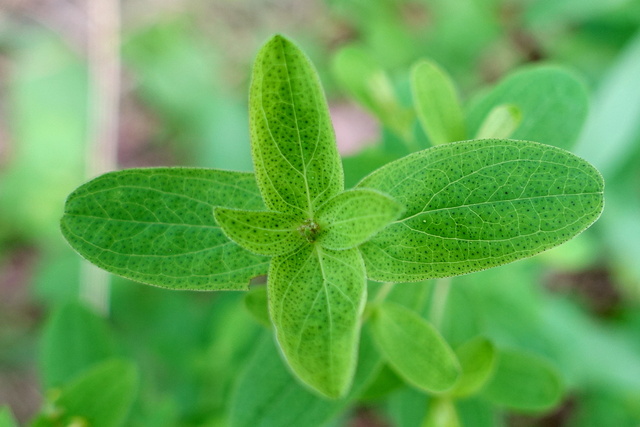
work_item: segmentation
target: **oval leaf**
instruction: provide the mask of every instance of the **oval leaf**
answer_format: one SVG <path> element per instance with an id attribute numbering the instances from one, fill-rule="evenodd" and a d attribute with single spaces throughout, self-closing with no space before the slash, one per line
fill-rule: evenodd
<path id="1" fill-rule="evenodd" d="M 514 105 L 507 104 L 494 107 L 489 113 L 480 127 L 474 139 L 501 138 L 509 138 L 519 126 L 522 119 L 522 115 L 519 109 Z"/>
<path id="2" fill-rule="evenodd" d="M 562 149 L 532 142 L 507 140 L 477 140 L 446 144 L 418 152 L 382 167 L 364 179 L 357 187 L 376 189 L 392 196 L 408 208 L 403 218 L 391 224 L 360 247 L 367 267 L 367 274 L 372 280 L 402 282 L 423 280 L 428 278 L 453 276 L 481 270 L 532 256 L 566 241 L 583 231 L 599 217 L 603 207 L 603 181 L 601 175 L 587 162 Z"/>
<path id="3" fill-rule="evenodd" d="M 265 44 L 258 54 L 254 66 L 250 91 L 250 126 L 252 153 L 256 178 L 266 205 L 273 210 L 295 214 L 302 214 L 310 220 L 314 211 L 326 201 L 343 190 L 343 173 L 327 105 L 318 77 L 312 65 L 304 53 L 283 36 L 275 36 Z"/>
<path id="4" fill-rule="evenodd" d="M 232 209 L 218 207 L 214 209 L 215 219 L 229 238 L 242 247 L 256 254 L 273 256 L 292 252 L 306 241 L 298 229 L 303 221 L 298 217 L 290 214 L 268 211 L 257 212 Z"/>
<path id="5" fill-rule="evenodd" d="M 527 412 L 539 412 L 549 410 L 559 403 L 563 393 L 563 386 L 559 375 L 555 368 L 548 362 L 534 355 L 516 351 L 500 351 L 499 359 L 495 373 L 483 390 L 482 395 L 494 403 L 511 409 Z"/>
<path id="6" fill-rule="evenodd" d="M 443 392 L 453 386 L 460 373 L 460 366 L 453 352 L 446 342 L 434 327 L 416 313 L 400 305 L 388 301 L 376 308 L 372 318 L 372 333 L 376 344 L 390 366 L 407 382 L 423 390 L 430 392 Z"/>
<path id="7" fill-rule="evenodd" d="M 492 110 L 496 107 L 505 104 L 512 104 L 520 110 L 523 118 L 518 127 L 510 137 L 516 139 L 530 140 L 565 148 L 571 147 L 579 135 L 588 111 L 588 97 L 585 85 L 573 74 L 562 68 L 554 66 L 537 66 L 515 72 L 507 77 L 487 94 L 472 104 L 468 116 L 470 135 L 475 135 Z"/>
<path id="8" fill-rule="evenodd" d="M 493 373 L 496 363 L 496 350 L 493 344 L 489 340 L 479 337 L 465 343 L 455 351 L 462 368 L 462 374 L 457 384 L 450 394 L 457 398 L 469 396 L 473 394 L 484 386 Z"/>
<path id="9" fill-rule="evenodd" d="M 205 169 L 171 168 L 154 168 L 150 169 L 133 169 L 105 174 L 79 187 L 68 197 L 61 226 L 64 236 L 74 249 L 91 262 L 112 273 L 134 280 L 166 288 L 207 290 L 246 289 L 251 278 L 266 273 L 268 268 L 268 259 L 248 252 L 228 239 L 214 220 L 212 209 L 216 206 L 255 210 L 264 209 L 253 174 Z"/>
<path id="10" fill-rule="evenodd" d="M 413 67 L 411 74 L 411 85 L 414 104 L 421 124 L 433 145 L 462 140 L 466 138 L 466 133 L 464 117 L 455 85 L 447 73 L 434 63 L 429 61 L 421 61 Z"/>
<path id="11" fill-rule="evenodd" d="M 390 197 L 377 191 L 365 189 L 356 189 L 343 192 L 330 200 L 321 207 L 316 216 L 321 232 L 318 243 L 327 248 L 338 250 L 352 248 L 364 242 L 402 214 L 404 210 L 403 206 Z"/>
<path id="12" fill-rule="evenodd" d="M 291 368 L 302 381 L 327 397 L 336 398 L 343 396 L 349 390 L 355 369 L 361 316 L 366 298 L 365 275 L 363 262 L 357 249 L 353 249 L 337 252 L 322 248 L 318 245 L 304 245 L 295 253 L 272 258 L 267 287 L 270 314 L 278 342 Z"/>

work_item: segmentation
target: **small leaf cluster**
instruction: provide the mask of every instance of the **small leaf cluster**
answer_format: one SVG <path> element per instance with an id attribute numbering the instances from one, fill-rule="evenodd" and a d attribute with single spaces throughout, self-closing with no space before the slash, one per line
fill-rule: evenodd
<path id="1" fill-rule="evenodd" d="M 215 170 L 180 168 L 141 169 L 108 173 L 82 186 L 69 196 L 61 226 L 65 237 L 80 254 L 102 268 L 131 279 L 171 289 L 214 290 L 245 290 L 252 277 L 267 274 L 266 298 L 256 293 L 248 302 L 267 324 L 271 325 L 287 365 L 301 381 L 317 393 L 330 398 L 347 398 L 353 383 L 362 391 L 366 382 L 359 377 L 363 345 L 359 347 L 363 320 L 369 320 L 374 351 L 400 378 L 422 390 L 440 396 L 432 416 L 454 417 L 453 399 L 470 395 L 484 387 L 496 401 L 504 400 L 502 382 L 509 381 L 511 367 L 528 366 L 538 371 L 549 394 L 538 401 L 529 398 L 522 406 L 545 407 L 559 398 L 558 378 L 544 365 L 519 354 L 498 354 L 490 341 L 480 338 L 453 351 L 434 326 L 413 310 L 393 302 L 377 301 L 366 312 L 367 280 L 392 283 L 421 281 L 475 272 L 535 255 L 574 237 L 597 219 L 603 207 L 603 181 L 599 173 L 585 161 L 560 148 L 545 144 L 504 138 L 516 135 L 527 122 L 526 110 L 498 100 L 498 107 L 487 107 L 474 135 L 489 138 L 463 141 L 469 132 L 452 83 L 436 65 L 425 61 L 415 66 L 412 81 L 418 117 L 433 147 L 406 155 L 368 174 L 352 189 L 345 190 L 343 169 L 321 84 L 309 60 L 291 41 L 276 35 L 257 54 L 250 91 L 250 130 L 254 174 Z M 353 84 L 358 95 L 412 145 L 413 140 L 406 125 L 411 112 L 400 111 L 387 92 L 370 91 L 372 82 L 384 82 L 384 75 L 365 73 Z M 342 63 L 359 65 L 357 53 L 339 58 Z M 268 304 L 268 320 L 264 315 L 264 300 Z"/>

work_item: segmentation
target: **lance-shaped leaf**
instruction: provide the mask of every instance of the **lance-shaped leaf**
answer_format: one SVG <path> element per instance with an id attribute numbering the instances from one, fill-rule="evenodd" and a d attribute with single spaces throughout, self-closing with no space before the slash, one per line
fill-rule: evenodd
<path id="1" fill-rule="evenodd" d="M 411 74 L 411 85 L 414 104 L 421 124 L 433 145 L 463 140 L 466 136 L 464 117 L 457 92 L 453 82 L 446 72 L 432 62 L 424 60 L 420 62 L 413 67 Z"/>
<path id="2" fill-rule="evenodd" d="M 601 175 L 589 163 L 562 149 L 532 142 L 507 140 L 477 140 L 446 144 L 418 152 L 382 167 L 364 179 L 358 186 L 376 189 L 388 194 L 406 206 L 407 210 L 402 219 L 391 224 L 360 247 L 367 269 L 368 276 L 373 280 L 402 282 L 423 280 L 428 278 L 453 276 L 481 270 L 531 256 L 564 242 L 580 233 L 598 218 L 603 208 L 603 181 Z"/>
<path id="3" fill-rule="evenodd" d="M 302 246 L 297 252 L 272 258 L 267 287 L 270 314 L 278 342 L 289 365 L 300 379 L 317 391 L 331 398 L 341 397 L 349 390 L 355 368 L 361 317 L 366 297 L 364 265 L 357 249 L 351 249 L 338 252 L 322 248 L 318 244 Z"/>
<path id="4" fill-rule="evenodd" d="M 306 241 L 299 229 L 303 221 L 299 216 L 271 211 L 251 211 L 231 209 L 218 207 L 214 211 L 216 220 L 228 237 L 242 247 L 257 254 L 273 256 L 292 252 Z"/>
<path id="5" fill-rule="evenodd" d="M 321 207 L 316 216 L 321 232 L 318 243 L 327 248 L 338 250 L 352 248 L 364 242 L 391 222 L 399 217 L 405 208 L 389 196 L 374 190 L 364 189 L 356 189 L 343 192 L 330 200 Z"/>
<path id="6" fill-rule="evenodd" d="M 264 209 L 253 174 L 205 169 L 170 168 L 149 169 L 133 169 L 105 174 L 79 187 L 68 197 L 61 223 L 62 232 L 73 248 L 91 262 L 108 271 L 130 279 L 166 288 L 207 290 L 234 289 L 246 289 L 250 278 L 267 273 L 269 259 L 248 252 L 228 239 L 214 220 L 212 209 L 216 206 L 257 210 Z"/>
<path id="7" fill-rule="evenodd" d="M 314 211 L 327 200 L 343 190 L 343 173 L 335 142 L 335 138 L 326 102 L 318 77 L 309 60 L 293 43 L 281 36 L 274 36 L 258 53 L 254 66 L 250 94 L 250 125 L 252 152 L 257 181 L 266 206 L 272 210 L 296 214 L 302 214 L 310 220 Z"/>
<path id="8" fill-rule="evenodd" d="M 430 392 L 442 392 L 452 387 L 460 374 L 460 366 L 455 355 L 446 342 L 434 327 L 415 312 L 401 305 L 390 302 L 385 302 L 376 308 L 372 317 L 372 334 L 375 342 L 386 360 L 396 373 L 409 383 L 423 390 Z"/>

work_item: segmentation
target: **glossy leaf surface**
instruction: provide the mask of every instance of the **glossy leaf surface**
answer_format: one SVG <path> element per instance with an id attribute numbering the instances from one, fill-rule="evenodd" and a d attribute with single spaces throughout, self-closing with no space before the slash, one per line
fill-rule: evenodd
<path id="1" fill-rule="evenodd" d="M 316 216 L 321 232 L 318 243 L 327 248 L 338 250 L 352 248 L 362 243 L 401 215 L 404 210 L 403 206 L 388 196 L 377 191 L 365 189 L 357 189 L 343 192 L 330 200 L 321 207 Z"/>
<path id="2" fill-rule="evenodd" d="M 264 45 L 258 54 L 254 66 L 250 91 L 250 128 L 253 160 L 256 177 L 265 204 L 272 210 L 300 215 L 310 218 L 313 212 L 327 200 L 343 190 L 343 173 L 335 142 L 335 137 L 324 95 L 315 71 L 307 58 L 293 43 L 281 36 L 275 36 Z"/>
<path id="3" fill-rule="evenodd" d="M 300 379 L 326 396 L 333 398 L 341 397 L 347 392 L 353 378 L 355 367 L 361 316 L 366 296 L 364 265 L 357 249 L 334 251 L 322 248 L 318 245 L 304 245 L 297 252 L 272 258 L 267 285 L 270 316 L 276 331 L 277 340 L 290 366 Z"/>
<path id="4" fill-rule="evenodd" d="M 531 256 L 564 242 L 580 233 L 598 218 L 603 207 L 603 181 L 601 175 L 587 162 L 561 149 L 532 142 L 508 140 L 475 140 L 448 144 L 421 151 L 384 166 L 362 180 L 358 187 L 377 189 L 392 196 L 407 208 L 404 216 L 386 228 L 360 247 L 367 267 L 367 274 L 372 280 L 403 282 L 458 275 L 485 269 Z"/>
<path id="5" fill-rule="evenodd" d="M 294 215 L 270 211 L 261 211 L 263 212 L 238 210 L 218 207 L 214 211 L 216 220 L 230 239 L 242 247 L 254 253 L 264 255 L 278 255 L 294 251 L 306 241 L 298 229 L 303 221 Z"/>
<path id="6" fill-rule="evenodd" d="M 442 392 L 452 387 L 460 374 L 460 367 L 455 355 L 446 342 L 433 326 L 416 313 L 403 306 L 390 302 L 386 302 L 377 307 L 372 318 L 372 334 L 379 349 L 390 366 L 407 382 L 427 392 Z"/>
<path id="7" fill-rule="evenodd" d="M 81 186 L 72 193 L 67 200 L 61 226 L 64 235 L 73 248 L 91 262 L 108 271 L 130 279 L 166 288 L 207 290 L 246 289 L 250 278 L 267 272 L 269 259 L 248 252 L 228 239 L 214 220 L 212 209 L 216 206 L 255 210 L 264 209 L 253 174 L 203 169 L 171 168 L 133 169 L 105 174 Z"/>

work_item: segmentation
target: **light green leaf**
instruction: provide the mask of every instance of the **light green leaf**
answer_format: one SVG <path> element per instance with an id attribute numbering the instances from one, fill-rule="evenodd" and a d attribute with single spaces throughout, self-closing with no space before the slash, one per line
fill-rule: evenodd
<path id="1" fill-rule="evenodd" d="M 481 125 L 474 139 L 501 138 L 508 138 L 513 134 L 520 124 L 522 120 L 522 114 L 517 106 L 509 104 L 505 104 L 494 107 L 489 113 Z"/>
<path id="2" fill-rule="evenodd" d="M 295 250 L 306 241 L 299 229 L 304 221 L 299 216 L 270 211 L 252 211 L 240 210 L 218 207 L 214 209 L 215 219 L 229 238 L 242 247 L 256 254 L 273 256 L 288 253 Z"/>
<path id="3" fill-rule="evenodd" d="M 445 398 L 437 398 L 429 402 L 429 405 L 427 415 L 423 421 L 421 427 L 459 427 L 461 426 L 454 403 L 451 399 Z"/>
<path id="4" fill-rule="evenodd" d="M 436 64 L 430 61 L 423 60 L 416 64 L 411 70 L 411 85 L 414 104 L 421 124 L 423 128 L 433 145 L 462 140 L 466 139 L 466 132 L 463 113 L 455 85 L 449 76 Z"/>
<path id="5" fill-rule="evenodd" d="M 379 169 L 364 179 L 357 187 L 376 189 L 388 194 L 406 206 L 407 210 L 402 219 L 391 224 L 360 247 L 370 280 L 404 282 L 459 275 L 496 266 L 534 255 L 568 240 L 581 232 L 598 218 L 603 208 L 603 181 L 601 175 L 587 162 L 562 149 L 532 142 L 507 140 L 478 140 L 446 144 L 412 154 Z"/>
<path id="6" fill-rule="evenodd" d="M 6 406 L 0 406 L 0 427 L 18 427 L 18 425 L 11 412 L 10 408 Z"/>
<path id="7" fill-rule="evenodd" d="M 344 396 L 351 384 L 355 367 L 361 316 L 366 298 L 364 265 L 357 249 L 353 249 L 337 252 L 316 245 L 303 245 L 297 252 L 272 258 L 268 279 L 268 289 L 269 310 L 279 344 L 289 365 L 300 379 L 320 393 L 331 398 Z"/>
<path id="8" fill-rule="evenodd" d="M 416 387 L 428 392 L 443 392 L 453 386 L 460 373 L 460 367 L 455 355 L 446 342 L 432 325 L 422 318 L 415 312 L 401 305 L 390 302 L 385 302 L 376 308 L 371 319 L 374 340 L 385 359 L 394 370 L 406 381 Z"/>
<path id="9" fill-rule="evenodd" d="M 96 366 L 82 374 L 62 389 L 59 397 L 52 402 L 54 409 L 50 415 L 44 415 L 37 425 L 84 425 L 94 427 L 118 427 L 124 425 L 129 410 L 135 399 L 138 383 L 138 374 L 135 366 L 128 362 L 112 359 Z M 43 423 L 47 419 L 51 424 Z"/>
<path id="10" fill-rule="evenodd" d="M 492 343 L 488 340 L 482 337 L 478 337 L 465 343 L 455 351 L 462 368 L 462 374 L 458 382 L 450 394 L 458 398 L 470 396 L 483 387 L 493 373 L 495 368 L 497 355 L 496 350 Z"/>
<path id="11" fill-rule="evenodd" d="M 294 377 L 282 360 L 271 336 L 265 337 L 255 347 L 255 351 L 236 383 L 230 404 L 229 427 L 280 427 L 303 426 L 325 426 L 332 419 L 339 416 L 362 392 L 372 380 L 382 365 L 381 359 L 373 344 L 365 326 L 358 354 L 357 368 L 351 390 L 345 397 L 335 400 L 329 400 L 319 396 L 300 384 Z"/>
<path id="12" fill-rule="evenodd" d="M 257 321 L 264 326 L 271 328 L 271 323 L 268 312 L 267 293 L 266 286 L 252 286 L 249 291 L 244 295 L 244 303 L 246 308 Z"/>
<path id="13" fill-rule="evenodd" d="M 115 355 L 115 345 L 105 320 L 78 303 L 68 303 L 58 308 L 46 324 L 44 331 L 40 365 L 45 387 L 50 388 L 61 386 L 81 372 L 98 362 L 102 361 Z"/>
<path id="14" fill-rule="evenodd" d="M 205 169 L 171 168 L 149 169 L 134 169 L 105 174 L 81 186 L 72 193 L 67 200 L 61 226 L 64 235 L 74 249 L 91 262 L 108 271 L 133 280 L 171 289 L 195 289 L 199 290 L 246 289 L 250 278 L 267 273 L 268 259 L 248 252 L 229 240 L 214 220 L 213 206 L 257 210 L 264 209 L 253 174 Z"/>
<path id="15" fill-rule="evenodd" d="M 549 410 L 559 403 L 563 393 L 563 386 L 559 375 L 555 368 L 548 362 L 536 356 L 518 351 L 500 351 L 499 359 L 495 374 L 482 391 L 482 396 L 494 403 L 511 409 L 527 412 L 539 412 Z"/>
<path id="16" fill-rule="evenodd" d="M 324 247 L 331 249 L 338 250 L 353 248 L 364 242 L 402 214 L 404 210 L 403 206 L 390 197 L 375 190 L 361 189 L 356 189 L 343 192 L 330 200 L 321 207 L 316 216 L 317 222 L 320 228 L 318 243 Z"/>
<path id="17" fill-rule="evenodd" d="M 518 71 L 507 77 L 482 98 L 478 99 L 470 106 L 468 115 L 469 135 L 475 135 L 491 111 L 497 106 L 507 104 L 515 105 L 522 112 L 522 120 L 520 125 L 510 137 L 514 139 L 530 140 L 565 148 L 570 148 L 578 136 L 588 111 L 588 98 L 585 86 L 575 75 L 562 68 L 554 66 L 535 66 Z"/>
<path id="18" fill-rule="evenodd" d="M 250 125 L 252 152 L 256 179 L 265 203 L 269 209 L 298 215 L 302 214 L 309 220 L 320 205 L 343 190 L 343 173 L 327 105 L 318 77 L 310 61 L 292 42 L 278 35 L 268 41 L 258 54 L 254 66 L 250 94 Z"/>

